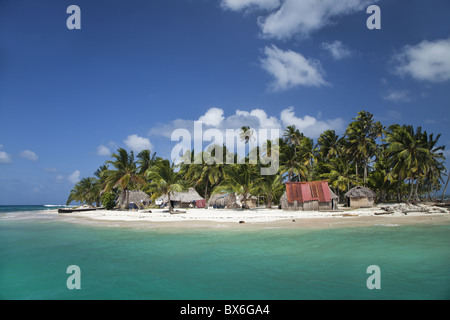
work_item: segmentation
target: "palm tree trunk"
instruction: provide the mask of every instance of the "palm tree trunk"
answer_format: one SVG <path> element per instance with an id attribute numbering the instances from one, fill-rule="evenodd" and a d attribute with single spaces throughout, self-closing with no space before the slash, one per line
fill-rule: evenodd
<path id="1" fill-rule="evenodd" d="M 169 211 L 170 214 L 171 212 L 172 214 L 173 210 L 170 197 L 170 193 L 169 191 L 168 196 Z"/>
<path id="2" fill-rule="evenodd" d="M 205 198 L 204 196 L 205 200 L 206 202 L 207 196 L 208 183 L 209 179 L 206 179 L 206 183 L 205 194 Z M 205 209 L 207 209 L 207 206 L 205 206 Z"/>
<path id="3" fill-rule="evenodd" d="M 266 209 L 267 208 L 269 208 L 269 210 L 272 206 L 272 197 L 271 195 L 267 195 Z"/>
<path id="4" fill-rule="evenodd" d="M 407 202 L 409 202 L 412 196 L 414 188 L 414 184 L 413 181 L 414 181 L 411 177 L 410 182 L 411 187 L 410 189 L 410 193 L 408 197 Z"/>
<path id="5" fill-rule="evenodd" d="M 126 210 L 129 210 L 129 192 L 127 188 L 126 190 L 126 200 L 127 198 L 126 203 Z"/>
<path id="6" fill-rule="evenodd" d="M 364 168 L 364 187 L 366 187 L 367 175 L 367 164 L 365 161 Z"/>
<path id="7" fill-rule="evenodd" d="M 415 198 L 414 196 L 415 201 L 420 201 L 418 194 L 418 191 L 419 179 L 417 179 L 415 185 Z"/>
<path id="8" fill-rule="evenodd" d="M 444 201 L 446 190 L 449 183 L 450 177 L 450 172 L 448 175 L 447 181 L 444 188 L 442 196 L 442 201 Z"/>

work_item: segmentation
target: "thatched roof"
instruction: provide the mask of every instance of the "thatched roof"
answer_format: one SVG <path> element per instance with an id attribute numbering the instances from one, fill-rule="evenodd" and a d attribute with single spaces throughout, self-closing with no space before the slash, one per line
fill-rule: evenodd
<path id="1" fill-rule="evenodd" d="M 358 186 L 351 189 L 346 193 L 345 192 L 345 197 L 352 198 L 362 198 L 360 197 L 374 198 L 377 196 L 376 195 L 371 189 L 359 186 Z"/>
<path id="2" fill-rule="evenodd" d="M 338 199 L 339 197 L 335 194 L 331 188 L 329 188 L 330 192 L 331 199 Z"/>
<path id="3" fill-rule="evenodd" d="M 189 190 L 185 192 L 173 192 L 170 197 L 171 201 L 175 201 L 180 202 L 187 203 L 199 200 L 203 200 L 204 198 L 200 196 L 194 188 L 189 188 Z M 160 201 L 167 202 L 168 200 L 168 195 L 164 195 L 160 197 L 155 200 Z"/>
<path id="4" fill-rule="evenodd" d="M 208 204 L 208 206 L 219 206 L 231 208 L 238 208 L 239 206 L 237 203 L 236 199 L 236 195 L 233 193 L 216 193 L 218 194 L 213 194 L 210 198 Z"/>
<path id="5" fill-rule="evenodd" d="M 127 191 L 129 195 L 129 201 L 130 203 L 133 202 L 137 204 L 141 204 L 141 200 L 144 201 L 149 202 L 151 197 L 144 192 L 142 191 Z M 126 193 L 122 193 L 119 197 L 118 202 L 120 205 L 126 202 Z"/>

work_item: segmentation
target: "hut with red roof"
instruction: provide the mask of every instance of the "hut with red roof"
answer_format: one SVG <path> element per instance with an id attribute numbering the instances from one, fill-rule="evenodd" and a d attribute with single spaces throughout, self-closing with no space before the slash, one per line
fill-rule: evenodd
<path id="1" fill-rule="evenodd" d="M 285 210 L 297 210 L 307 211 L 330 210 L 337 209 L 337 202 L 338 198 L 329 187 L 327 181 L 311 181 L 307 182 L 285 182 L 286 191 L 281 200 L 281 208 Z"/>

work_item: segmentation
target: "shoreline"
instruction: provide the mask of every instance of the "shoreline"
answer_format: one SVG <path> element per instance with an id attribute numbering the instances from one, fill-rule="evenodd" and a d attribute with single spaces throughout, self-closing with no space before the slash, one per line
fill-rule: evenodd
<path id="1" fill-rule="evenodd" d="M 341 211 L 320 212 L 316 211 L 285 211 L 277 209 L 266 209 L 260 208 L 248 210 L 216 209 L 185 209 L 186 213 L 169 214 L 162 209 L 153 209 L 149 212 L 129 211 L 115 211 L 101 210 L 73 213 L 58 214 L 58 220 L 96 226 L 137 228 L 141 229 L 166 230 L 213 229 L 232 230 L 283 229 L 323 229 L 368 226 L 381 226 L 394 227 L 404 225 L 422 224 L 431 225 L 450 225 L 450 213 L 448 209 L 429 206 L 427 212 L 415 211 L 409 211 L 405 214 L 399 211 L 387 212 L 381 209 L 382 204 L 372 208 L 356 209 Z"/>

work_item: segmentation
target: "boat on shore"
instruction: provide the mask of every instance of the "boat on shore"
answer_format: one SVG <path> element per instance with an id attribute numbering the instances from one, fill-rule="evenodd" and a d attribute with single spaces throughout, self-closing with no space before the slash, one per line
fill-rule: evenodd
<path id="1" fill-rule="evenodd" d="M 81 207 L 64 208 L 60 208 L 58 209 L 58 213 L 72 213 L 90 211 L 94 211 L 100 209 L 104 209 L 103 207 L 97 208 L 98 207 L 84 206 L 79 206 Z"/>

